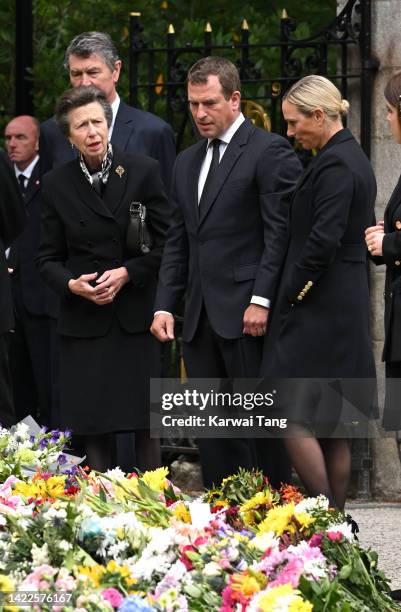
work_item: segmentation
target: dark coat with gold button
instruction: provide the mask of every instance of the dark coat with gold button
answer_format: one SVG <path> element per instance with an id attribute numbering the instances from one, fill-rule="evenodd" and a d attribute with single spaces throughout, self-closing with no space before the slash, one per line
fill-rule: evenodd
<path id="1" fill-rule="evenodd" d="M 113 161 L 103 198 L 99 197 L 84 175 L 77 160 L 55 169 L 43 177 L 43 193 L 42 235 L 38 258 L 41 276 L 61 298 L 60 315 L 58 325 L 59 333 L 68 336 L 87 338 L 105 335 L 110 327 L 112 319 L 116 316 L 123 329 L 131 334 L 148 330 L 153 317 L 153 304 L 160 262 L 167 225 L 167 205 L 157 161 L 141 155 L 129 155 L 114 149 Z M 118 293 L 113 303 L 100 306 L 84 298 L 71 293 L 68 287 L 68 281 L 83 274 L 98 272 L 98 278 L 107 270 L 125 266 L 129 272 L 130 280 Z M 148 218 L 155 244 L 151 253 L 138 257 L 133 257 L 126 247 L 126 237 L 129 220 L 129 208 L 132 201 L 139 201 L 147 207 Z M 116 172 L 119 166 L 123 171 Z"/>
<path id="2" fill-rule="evenodd" d="M 273 306 L 265 347 L 261 374 L 280 377 L 346 377 L 355 378 L 376 376 L 369 330 L 369 300 L 367 266 L 367 253 L 364 241 L 364 230 L 372 222 L 376 192 L 376 182 L 368 159 L 348 129 L 343 129 L 335 134 L 319 152 L 299 180 L 291 203 L 289 244 L 277 300 Z"/>
<path id="3" fill-rule="evenodd" d="M 385 235 L 383 241 L 382 248 L 383 256 L 372 258 L 376 264 L 386 264 L 386 274 L 384 298 L 385 298 L 385 340 L 383 352 L 383 361 L 401 361 L 401 177 L 387 205 L 384 215 L 384 227 Z"/>

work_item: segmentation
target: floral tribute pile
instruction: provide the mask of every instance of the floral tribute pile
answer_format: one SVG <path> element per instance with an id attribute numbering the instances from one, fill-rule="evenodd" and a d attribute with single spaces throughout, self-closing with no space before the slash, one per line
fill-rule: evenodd
<path id="1" fill-rule="evenodd" d="M 275 612 L 346 611 L 369 612 L 401 609 L 389 596 L 388 582 L 377 566 L 377 556 L 373 551 L 360 548 L 342 514 L 330 508 L 325 497 L 305 498 L 295 487 L 283 486 L 280 491 L 273 490 L 262 473 L 242 471 L 224 480 L 220 487 L 197 499 L 184 495 L 168 479 L 168 469 L 161 468 L 151 472 L 125 474 L 117 468 L 102 474 L 75 467 L 66 471 L 64 449 L 69 434 L 43 430 L 36 436 L 30 436 L 26 424 L 20 424 L 11 430 L 0 429 L 0 610 L 44 610 L 85 612 L 120 611 Z M 35 468 L 34 475 L 28 475 L 26 467 Z"/>

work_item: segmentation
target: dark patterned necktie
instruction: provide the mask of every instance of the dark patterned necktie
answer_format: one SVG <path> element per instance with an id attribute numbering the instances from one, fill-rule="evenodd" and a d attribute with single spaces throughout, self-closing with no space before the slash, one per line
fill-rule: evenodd
<path id="1" fill-rule="evenodd" d="M 214 177 L 218 168 L 220 159 L 219 148 L 221 141 L 220 139 L 215 139 L 211 141 L 209 146 L 213 146 L 213 151 L 211 163 L 209 169 L 203 189 L 199 203 L 199 214 L 201 214 L 202 206 L 207 200 L 208 193 Z"/>

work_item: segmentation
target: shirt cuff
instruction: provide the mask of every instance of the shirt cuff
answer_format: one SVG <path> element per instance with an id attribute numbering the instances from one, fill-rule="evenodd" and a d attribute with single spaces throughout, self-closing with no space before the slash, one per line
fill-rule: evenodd
<path id="1" fill-rule="evenodd" d="M 264 298 L 260 296 L 253 295 L 251 299 L 251 304 L 255 304 L 266 308 L 270 308 L 270 304 L 271 304 L 270 300 L 266 298 Z"/>
<path id="2" fill-rule="evenodd" d="M 154 313 L 154 317 L 159 314 L 167 314 L 171 316 L 173 316 L 172 313 L 171 313 L 167 311 L 161 310 L 159 310 Z"/>

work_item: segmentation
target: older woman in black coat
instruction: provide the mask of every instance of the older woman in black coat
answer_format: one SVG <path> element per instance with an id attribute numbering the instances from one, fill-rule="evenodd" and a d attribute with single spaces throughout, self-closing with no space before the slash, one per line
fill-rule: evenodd
<path id="1" fill-rule="evenodd" d="M 348 104 L 334 85 L 324 77 L 313 75 L 296 82 L 284 97 L 283 113 L 288 125 L 287 135 L 294 137 L 306 149 L 317 149 L 317 153 L 299 181 L 291 204 L 289 244 L 277 300 L 273 306 L 272 319 L 265 346 L 262 374 L 282 378 L 322 379 L 318 385 L 295 385 L 289 413 L 293 422 L 290 431 L 295 435 L 284 440 L 293 464 L 311 495 L 325 494 L 332 505 L 342 509 L 344 506 L 351 465 L 350 445 L 347 439 L 330 437 L 330 427 L 334 428 L 340 418 L 339 402 L 329 400 L 330 388 L 323 380 L 349 378 L 375 378 L 375 370 L 369 331 L 369 301 L 364 228 L 373 219 L 376 184 L 371 165 L 349 130 L 343 128 L 341 116 L 347 112 Z M 322 393 L 319 410 L 317 400 Z"/>
<path id="2" fill-rule="evenodd" d="M 93 87 L 80 87 L 66 91 L 57 102 L 56 118 L 62 130 L 79 152 L 77 159 L 47 174 L 43 181 L 43 206 L 42 239 L 38 259 L 42 278 L 62 297 L 58 327 L 61 349 L 60 381 L 61 391 L 61 427 L 67 427 L 84 436 L 88 461 L 91 467 L 103 470 L 110 466 L 110 432 L 135 431 L 137 462 L 142 469 L 154 467 L 160 463 L 160 451 L 157 441 L 149 439 L 149 376 L 158 375 L 160 361 L 157 345 L 148 330 L 152 320 L 154 295 L 167 222 L 167 207 L 157 162 L 144 156 L 122 154 L 108 142 L 108 131 L 112 118 L 111 108 L 102 92 Z M 149 253 L 139 256 L 127 247 L 127 232 L 130 216 L 130 206 L 133 201 L 145 204 L 155 246 Z"/>
<path id="3" fill-rule="evenodd" d="M 401 380 L 401 176 L 384 211 L 384 220 L 376 225 L 368 227 L 366 231 L 366 244 L 376 265 L 386 264 L 385 290 L 384 294 L 385 304 L 385 341 L 383 351 L 383 360 L 386 366 L 386 397 L 383 418 L 383 426 L 386 430 L 395 431 L 401 429 L 401 410 L 400 406 Z M 396 73 L 388 82 L 384 91 L 387 104 L 387 118 L 393 138 L 397 143 L 401 144 L 401 73 Z"/>

